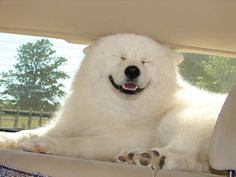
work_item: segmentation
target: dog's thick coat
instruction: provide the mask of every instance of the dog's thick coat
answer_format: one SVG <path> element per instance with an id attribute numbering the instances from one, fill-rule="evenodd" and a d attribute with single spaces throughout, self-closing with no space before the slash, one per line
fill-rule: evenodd
<path id="1" fill-rule="evenodd" d="M 54 120 L 45 127 L 34 130 L 27 130 L 13 134 L 5 133 L 0 133 L 0 147 L 7 148 L 21 148 L 29 151 L 40 152 L 92 159 L 112 161 L 123 149 L 129 152 L 129 160 L 118 157 L 118 161 L 137 164 L 148 166 L 147 162 L 140 161 L 139 155 L 146 151 L 160 157 L 160 160 L 153 160 L 158 168 L 179 169 L 197 171 L 207 171 L 207 156 L 210 137 L 217 117 L 226 96 L 213 94 L 199 90 L 182 81 L 177 74 L 177 65 L 182 59 L 181 55 L 149 38 L 144 36 L 132 34 L 117 34 L 102 38 L 93 45 L 85 50 L 86 55 L 77 74 L 74 79 L 71 90 Z M 139 75 L 133 79 L 124 72 L 130 66 L 137 66 Z M 146 153 L 145 158 L 151 159 L 150 154 Z M 131 150 L 142 147 L 142 150 Z M 156 149 L 150 151 L 151 147 Z"/>

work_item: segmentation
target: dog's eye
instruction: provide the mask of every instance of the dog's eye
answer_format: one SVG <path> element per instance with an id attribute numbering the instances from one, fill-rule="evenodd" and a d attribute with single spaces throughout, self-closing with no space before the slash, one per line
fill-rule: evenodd
<path id="1" fill-rule="evenodd" d="M 121 60 L 125 60 L 127 59 L 123 56 L 117 55 L 112 55 L 113 57 L 120 58 Z"/>
<path id="2" fill-rule="evenodd" d="M 143 64 L 147 63 L 151 63 L 151 61 L 146 61 L 142 60 L 141 63 Z"/>
<path id="3" fill-rule="evenodd" d="M 119 57 L 123 60 L 126 60 L 126 58 L 122 56 L 123 57 Z"/>

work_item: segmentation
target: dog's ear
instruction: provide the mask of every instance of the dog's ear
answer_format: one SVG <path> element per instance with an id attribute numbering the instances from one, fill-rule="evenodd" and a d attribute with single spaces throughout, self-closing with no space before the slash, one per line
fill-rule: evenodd
<path id="1" fill-rule="evenodd" d="M 92 45 L 90 45 L 88 46 L 83 49 L 83 53 L 86 55 L 92 47 Z"/>

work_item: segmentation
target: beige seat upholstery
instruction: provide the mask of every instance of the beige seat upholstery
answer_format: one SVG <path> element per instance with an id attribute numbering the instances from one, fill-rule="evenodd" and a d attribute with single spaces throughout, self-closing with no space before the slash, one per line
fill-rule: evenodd
<path id="1" fill-rule="evenodd" d="M 218 170 L 236 170 L 236 84 L 232 89 L 227 98 L 223 106 L 215 127 L 210 147 L 209 156 L 210 163 L 212 167 Z"/>
<path id="2" fill-rule="evenodd" d="M 127 176 L 127 177 L 131 176 L 140 177 L 153 177 L 153 172 L 151 169 L 143 167 L 139 167 L 128 165 L 123 165 L 115 163 L 102 162 L 63 157 L 51 155 L 47 155 L 20 151 L 8 150 L 0 150 L 0 164 L 7 166 L 12 168 L 19 169 L 29 172 L 39 172 L 43 174 L 55 177 L 79 177 L 77 176 L 86 177 L 123 177 Z"/>
<path id="3" fill-rule="evenodd" d="M 88 160 L 79 159 L 49 155 L 40 154 L 20 151 L 10 150 L 0 150 L 0 164 L 1 164 L 14 169 L 19 169 L 28 172 L 40 172 L 41 174 L 48 175 L 54 177 L 76 177 L 80 176 L 85 177 L 154 177 L 154 171 L 149 168 L 145 167 L 138 166 L 132 165 L 125 165 L 114 163 L 105 162 Z M 155 177 L 213 177 L 216 175 L 211 175 L 199 174 L 177 171 L 165 170 L 161 170 L 156 173 Z"/>

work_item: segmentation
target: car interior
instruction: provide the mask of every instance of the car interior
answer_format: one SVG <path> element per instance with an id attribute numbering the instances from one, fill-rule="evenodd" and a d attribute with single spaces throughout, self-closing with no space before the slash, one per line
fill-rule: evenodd
<path id="1" fill-rule="evenodd" d="M 0 0 L 0 32 L 41 36 L 57 38 L 63 39 L 70 42 L 80 44 L 90 44 L 98 38 L 109 34 L 122 33 L 134 33 L 146 35 L 181 52 L 191 52 L 236 57 L 236 1 L 232 0 L 225 1 L 219 0 L 207 0 L 203 1 L 191 0 L 177 0 L 173 1 L 169 0 L 104 0 L 97 1 L 91 0 L 56 0 L 52 1 L 44 0 L 37 1 L 27 0 Z M 0 173 L 3 168 L 10 168 L 20 171 L 38 174 L 38 176 L 69 177 L 81 176 L 86 177 L 94 176 L 101 177 L 119 177 L 123 176 L 132 177 L 150 177 L 154 176 L 161 177 L 197 177 L 218 176 L 214 174 L 203 174 L 172 170 L 161 170 L 154 172 L 151 168 L 90 160 L 78 159 L 66 157 L 11 150 L 0 150 Z M 235 117 L 236 113 L 235 107 L 236 103 L 236 87 L 233 87 L 226 100 L 219 115 L 212 139 L 209 151 L 209 163 L 213 169 L 227 172 L 222 175 L 233 177 L 236 169 L 236 129 L 235 127 L 236 121 Z"/>

